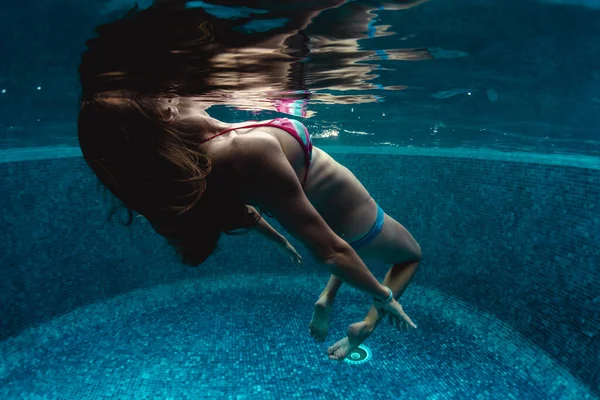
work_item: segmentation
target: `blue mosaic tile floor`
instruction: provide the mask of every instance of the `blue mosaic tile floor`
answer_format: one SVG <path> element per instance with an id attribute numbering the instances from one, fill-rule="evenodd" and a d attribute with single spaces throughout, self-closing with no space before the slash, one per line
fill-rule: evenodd
<path id="1" fill-rule="evenodd" d="M 314 343 L 306 330 L 313 304 L 327 278 L 283 275 L 280 286 L 275 275 L 233 275 L 205 281 L 188 281 L 131 293 L 75 311 L 0 344 L 0 399 L 111 399 L 115 398 L 232 399 L 467 399 L 593 399 L 586 388 L 542 352 L 490 315 L 479 313 L 470 306 L 423 287 L 411 286 L 403 299 L 404 307 L 420 327 L 409 334 L 400 334 L 385 323 L 365 343 L 374 355 L 366 364 L 355 365 L 327 360 L 326 348 L 344 336 L 347 325 L 360 319 L 368 306 L 367 298 L 348 287 L 342 289 L 335 304 L 329 337 L 325 343 Z"/>

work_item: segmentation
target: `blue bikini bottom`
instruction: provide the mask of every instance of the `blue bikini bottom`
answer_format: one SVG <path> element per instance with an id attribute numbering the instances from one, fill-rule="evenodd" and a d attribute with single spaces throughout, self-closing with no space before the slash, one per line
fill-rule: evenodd
<path id="1" fill-rule="evenodd" d="M 366 235 L 361 238 L 349 243 L 355 250 L 369 243 L 379 234 L 382 229 L 384 221 L 384 212 L 381 207 L 377 205 L 378 208 L 376 221 L 375 222 L 371 229 Z"/>

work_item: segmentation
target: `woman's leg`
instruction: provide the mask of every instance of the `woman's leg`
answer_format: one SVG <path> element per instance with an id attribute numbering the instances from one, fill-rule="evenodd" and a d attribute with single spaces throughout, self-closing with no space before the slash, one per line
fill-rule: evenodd
<path id="1" fill-rule="evenodd" d="M 329 319 L 332 305 L 336 295 L 343 282 L 343 281 L 338 278 L 334 275 L 331 275 L 326 287 L 320 295 L 314 306 L 314 312 L 309 327 L 309 331 L 315 340 L 320 341 L 324 341 L 328 333 Z"/>
<path id="2" fill-rule="evenodd" d="M 393 292 L 394 297 L 397 301 L 402 295 L 408 286 L 419 264 L 419 261 L 410 261 L 392 266 L 386 275 L 383 284 L 389 287 Z M 367 323 L 372 330 L 375 328 L 377 323 L 381 318 L 373 305 L 363 320 L 363 321 Z"/>
<path id="3" fill-rule="evenodd" d="M 372 334 L 383 318 L 372 305 L 370 310 L 362 321 L 352 324 L 348 327 L 347 336 L 337 342 L 328 349 L 329 359 L 342 360 L 346 357 Z M 419 264 L 418 262 L 406 262 L 406 263 L 394 265 L 389 271 L 384 280 L 384 284 L 392 289 L 395 298 L 398 300 L 410 282 Z"/>
<path id="4" fill-rule="evenodd" d="M 395 298 L 399 299 L 407 288 L 421 260 L 421 249 L 419 245 L 405 228 L 386 214 L 382 231 L 378 237 L 358 252 L 361 257 L 378 259 L 384 262 L 393 264 L 382 282 L 391 289 Z M 381 321 L 382 315 L 372 306 L 363 320 L 349 326 L 347 337 L 339 341 L 328 349 L 329 358 L 341 360 L 346 357 L 371 334 Z"/>
<path id="5" fill-rule="evenodd" d="M 402 295 L 409 283 L 418 264 L 411 268 L 403 268 L 404 260 L 420 260 L 421 250 L 419 245 L 405 228 L 388 215 L 384 215 L 381 232 L 369 243 L 361 247 L 357 252 L 361 257 L 375 259 L 388 263 L 393 263 L 394 267 L 389 270 L 384 280 L 384 284 L 391 288 L 396 298 Z M 327 285 L 314 306 L 314 311 L 308 330 L 315 340 L 322 341 L 327 337 L 331 308 L 336 295 L 343 282 L 332 274 Z M 373 307 L 374 314 L 370 312 L 366 320 L 373 321 L 377 314 Z"/>

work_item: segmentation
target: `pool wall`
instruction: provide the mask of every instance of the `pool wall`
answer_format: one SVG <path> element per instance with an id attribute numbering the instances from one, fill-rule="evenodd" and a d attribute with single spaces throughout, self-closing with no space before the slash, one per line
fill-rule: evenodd
<path id="1" fill-rule="evenodd" d="M 600 246 L 600 170 L 595 163 L 564 162 L 550 163 L 547 157 L 497 155 L 490 157 L 448 152 L 378 151 L 326 148 L 332 156 L 352 170 L 386 211 L 409 229 L 422 245 L 425 260 L 414 281 L 469 302 L 509 324 L 529 340 L 550 354 L 598 394 L 600 390 Z M 180 280 L 220 275 L 229 271 L 268 271 L 321 274 L 325 285 L 327 270 L 313 262 L 302 248 L 306 264 L 301 267 L 286 264 L 269 245 L 254 235 L 223 238 L 220 250 L 201 268 L 180 266 L 163 239 L 154 234 L 145 221 L 139 220 L 131 227 L 123 227 L 117 222 L 106 222 L 107 206 L 93 176 L 76 152 L 69 150 L 60 158 L 48 158 L 49 151 L 32 152 L 26 157 L 5 156 L 0 164 L 0 253 L 2 257 L 0 291 L 0 340 L 85 305 L 139 288 Z M 381 278 L 387 267 L 370 263 L 376 274 Z M 323 289 L 315 286 L 315 296 Z"/>

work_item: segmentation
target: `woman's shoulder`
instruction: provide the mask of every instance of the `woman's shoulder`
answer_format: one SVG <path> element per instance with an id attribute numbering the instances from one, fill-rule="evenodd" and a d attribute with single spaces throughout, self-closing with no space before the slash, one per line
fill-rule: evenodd
<path id="1" fill-rule="evenodd" d="M 234 162 L 238 168 L 243 169 L 265 163 L 274 158 L 282 151 L 280 142 L 272 135 L 266 132 L 257 131 L 250 135 L 240 135 L 233 138 L 229 147 L 231 150 L 228 155 L 232 157 L 231 162 Z"/>
<path id="2" fill-rule="evenodd" d="M 265 132 L 256 131 L 251 135 L 240 135 L 232 136 L 229 140 L 211 148 L 209 154 L 212 163 L 213 177 L 221 177 L 233 180 L 241 179 L 260 170 L 265 170 L 262 166 L 272 163 L 272 159 L 277 158 L 282 151 L 279 141 L 271 135 Z"/>

